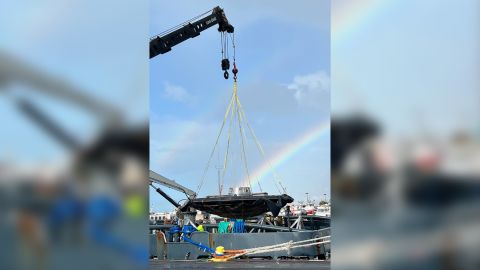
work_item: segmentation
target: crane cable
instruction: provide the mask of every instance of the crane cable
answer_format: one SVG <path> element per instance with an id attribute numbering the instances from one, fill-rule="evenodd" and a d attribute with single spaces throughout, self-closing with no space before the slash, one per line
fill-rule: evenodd
<path id="1" fill-rule="evenodd" d="M 238 70 L 236 66 L 236 50 L 235 37 L 235 33 L 231 33 L 230 35 L 231 41 L 232 39 L 233 53 L 233 67 L 232 72 L 234 75 L 234 81 L 236 84 L 237 78 L 237 76 Z"/>
<path id="2" fill-rule="evenodd" d="M 223 170 L 219 185 L 220 196 L 223 190 L 223 186 L 225 175 L 227 169 L 230 146 L 231 135 L 233 120 L 234 116 L 238 122 L 242 148 L 242 152 L 240 157 L 243 162 L 244 169 L 248 180 L 249 187 L 251 188 L 251 180 L 247 162 L 246 147 L 246 133 L 241 122 L 245 122 L 256 145 L 263 158 L 267 161 L 270 169 L 273 173 L 274 178 L 273 181 L 278 192 L 281 193 L 278 183 L 282 187 L 284 192 L 287 193 L 280 180 L 277 182 L 277 175 L 270 161 L 266 159 L 265 152 L 255 133 L 251 127 L 248 121 L 238 96 L 237 76 L 238 70 L 236 66 L 236 51 L 235 36 L 233 32 L 229 37 L 227 33 L 221 32 L 221 38 L 222 58 L 229 57 L 228 47 L 228 38 L 230 37 L 233 49 L 233 69 L 234 79 L 233 92 L 226 111 L 224 115 L 224 118 L 215 143 L 206 166 L 203 173 L 200 184 L 197 188 L 197 195 L 203 185 L 203 184 L 213 156 L 218 144 L 221 135 L 226 122 L 229 118 L 229 125 L 227 141 L 227 146 L 223 164 Z M 263 192 L 259 181 L 257 181 L 260 191 Z"/>
<path id="3" fill-rule="evenodd" d="M 229 44 L 228 33 L 224 32 L 220 32 L 221 36 L 221 51 L 222 59 L 229 59 Z M 235 45 L 232 46 L 235 48 Z"/>

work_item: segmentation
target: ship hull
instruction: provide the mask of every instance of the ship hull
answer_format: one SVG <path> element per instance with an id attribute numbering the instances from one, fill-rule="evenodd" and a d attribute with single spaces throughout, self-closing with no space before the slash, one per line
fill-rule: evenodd
<path id="1" fill-rule="evenodd" d="M 228 218 L 242 218 L 244 219 L 261 215 L 270 211 L 274 216 L 278 216 L 280 209 L 288 203 L 293 202 L 293 198 L 285 194 L 281 195 L 265 195 L 259 196 L 255 195 L 235 196 L 214 196 L 203 198 L 198 198 L 190 200 L 187 204 L 183 206 L 182 210 L 187 210 L 189 207 L 209 213 Z"/>
<path id="2" fill-rule="evenodd" d="M 204 244 L 213 249 L 219 246 L 223 246 L 227 250 L 239 250 L 274 245 L 281 243 L 294 242 L 330 235 L 330 229 L 324 229 L 313 231 L 250 233 L 227 233 L 223 234 L 204 232 L 192 232 L 191 237 L 192 241 Z M 160 260 L 195 260 L 208 258 L 210 254 L 187 242 L 166 242 L 162 234 L 150 234 L 150 258 L 156 258 Z M 256 258 L 266 258 L 279 259 L 288 257 L 299 258 L 307 258 L 312 259 L 325 258 L 326 252 L 330 253 L 330 243 L 323 243 L 321 244 L 288 250 L 279 250 L 256 255 L 252 255 L 251 259 Z"/>

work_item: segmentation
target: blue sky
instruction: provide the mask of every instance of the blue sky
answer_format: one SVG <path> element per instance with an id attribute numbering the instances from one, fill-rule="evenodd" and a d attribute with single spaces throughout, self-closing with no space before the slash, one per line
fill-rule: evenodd
<path id="1" fill-rule="evenodd" d="M 479 2 L 475 0 L 451 1 L 424 1 L 334 0 L 332 6 L 332 68 L 330 72 L 330 9 L 327 1 L 259 1 L 254 4 L 237 1 L 178 1 L 174 3 L 138 1 L 134 5 L 126 1 L 68 1 L 51 0 L 40 3 L 13 1 L 2 4 L 0 22 L 10 30 L 0 32 L 0 50 L 20 58 L 51 75 L 68 81 L 92 95 L 118 107 L 135 119 L 145 119 L 147 112 L 148 87 L 150 82 L 151 128 L 152 141 L 151 168 L 188 186 L 197 185 L 217 131 L 232 86 L 230 81 L 223 80 L 220 68 L 219 34 L 215 29 L 209 29 L 196 38 L 177 46 L 169 53 L 148 61 L 148 47 L 145 42 L 149 37 L 218 5 L 223 6 L 237 33 L 240 96 L 251 123 L 269 154 L 288 143 L 316 123 L 328 118 L 330 91 L 318 91 L 314 86 L 332 76 L 332 109 L 339 112 L 355 109 L 365 110 L 376 116 L 394 134 L 410 132 L 419 126 L 419 121 L 428 123 L 430 129 L 442 133 L 457 127 L 478 128 L 480 39 Z M 0 118 L 9 126 L 0 131 L 2 143 L 0 159 L 17 162 L 56 162 L 69 157 L 63 149 L 12 107 L 11 92 L 0 96 Z M 324 136 L 290 158 L 277 169 L 287 188 L 295 197 L 303 198 L 305 186 L 316 191 L 317 195 L 329 190 L 328 136 Z M 8 85 L 1 88 L 35 97 L 35 102 L 77 136 L 86 140 L 96 132 L 95 117 L 62 102 L 53 102 L 41 94 L 31 94 L 30 88 L 17 85 Z M 168 205 L 157 195 L 152 195 L 152 205 L 156 208 Z M 194 137 L 187 143 L 177 144 L 186 129 Z"/>
<path id="2" fill-rule="evenodd" d="M 332 92 L 332 113 L 351 111 L 364 111 L 378 119 L 388 134 L 397 137 L 412 136 L 427 129 L 434 136 L 444 137 L 459 129 L 480 131 L 480 97 L 479 93 L 480 77 L 480 37 L 480 2 L 475 0 L 449 1 L 426 0 L 422 1 L 409 0 L 385 1 L 369 0 L 359 1 L 357 9 L 346 16 L 346 4 L 352 6 L 353 1 L 340 0 L 332 2 Z"/>
<path id="3" fill-rule="evenodd" d="M 0 23 L 9 27 L 0 33 L 0 52 L 17 58 L 52 78 L 64 81 L 88 95 L 120 110 L 130 122 L 146 121 L 148 114 L 148 76 L 148 63 L 145 59 L 148 55 L 148 46 L 144 45 L 148 37 L 148 3 L 139 2 L 133 5 L 127 1 L 71 1 L 50 0 L 41 2 L 27 1 L 6 1 L 0 10 Z M 4 160 L 18 164 L 28 164 L 36 166 L 57 165 L 71 158 L 69 152 L 17 110 L 12 101 L 13 96 L 28 96 L 39 107 L 74 136 L 85 143 L 99 130 L 98 116 L 84 109 L 63 101 L 38 93 L 28 85 L 14 83 L 1 86 L 0 105 L 0 118 L 4 127 L 0 132 L 1 147 L 0 152 L 0 161 Z M 115 11 L 111 12 L 114 4 Z"/>
<path id="4" fill-rule="evenodd" d="M 150 14 L 150 36 L 155 35 L 218 5 L 224 8 L 226 15 L 235 28 L 237 49 L 236 55 L 239 72 L 238 90 L 241 102 L 251 125 L 265 149 L 267 159 L 312 128 L 329 119 L 330 79 L 330 11 L 329 1 L 305 1 L 300 5 L 290 1 L 264 1 L 253 4 L 236 1 L 177 1 L 173 2 L 151 1 Z M 224 81 L 220 67 L 220 35 L 214 27 L 203 32 L 200 36 L 173 47 L 170 52 L 150 60 L 150 135 L 151 139 L 150 164 L 152 169 L 193 189 L 197 187 L 218 133 L 232 88 L 232 80 Z M 325 132 L 310 144 L 298 151 L 275 169 L 289 193 L 298 200 L 305 200 L 305 191 L 318 200 L 330 191 L 329 168 L 329 133 Z M 219 163 L 219 157 L 215 156 L 200 195 L 217 194 L 217 172 L 215 168 Z M 266 160 L 254 150 L 253 141 L 247 149 L 250 170 L 254 170 Z M 172 210 L 171 206 L 160 196 L 151 191 L 150 207 L 156 211 Z M 265 192 L 277 193 L 272 182 L 274 177 L 270 174 L 260 181 Z M 237 183 L 233 177 L 225 180 L 227 187 Z M 176 199 L 183 199 L 183 195 L 173 191 L 168 191 Z"/>

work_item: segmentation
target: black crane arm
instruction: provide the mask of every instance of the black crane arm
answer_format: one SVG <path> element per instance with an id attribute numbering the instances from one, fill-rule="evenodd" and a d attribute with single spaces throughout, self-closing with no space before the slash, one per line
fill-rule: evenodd
<path id="1" fill-rule="evenodd" d="M 159 193 L 161 195 L 172 204 L 177 208 L 181 206 L 180 204 L 176 202 L 176 201 L 163 191 L 161 188 L 157 187 L 156 187 L 152 184 L 149 185 L 154 188 L 158 194 Z"/>
<path id="2" fill-rule="evenodd" d="M 171 50 L 172 47 L 190 38 L 198 36 L 202 31 L 211 27 L 217 24 L 219 25 L 218 31 L 221 32 L 234 33 L 234 28 L 228 21 L 223 10 L 218 6 L 213 9 L 211 14 L 196 21 L 186 24 L 178 29 L 168 33 L 164 35 L 160 35 L 153 37 L 150 41 L 150 59 L 160 54 L 163 54 Z"/>

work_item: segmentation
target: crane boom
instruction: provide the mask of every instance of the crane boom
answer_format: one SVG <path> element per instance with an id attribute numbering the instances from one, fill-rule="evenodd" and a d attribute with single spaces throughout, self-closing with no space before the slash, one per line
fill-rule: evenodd
<path id="1" fill-rule="evenodd" d="M 227 36 L 223 34 L 224 33 L 234 33 L 234 28 L 228 21 L 223 10 L 218 6 L 211 10 L 211 13 L 207 12 L 198 16 L 171 30 L 158 35 L 150 39 L 150 59 L 170 51 L 172 47 L 190 38 L 196 37 L 203 31 L 217 24 L 218 24 L 218 31 L 222 33 L 222 52 L 222 58 L 221 65 L 224 72 L 224 78 L 228 79 L 228 70 L 230 67 L 228 56 L 228 49 L 225 55 L 224 50 L 228 43 L 226 42 Z M 184 193 L 190 201 L 195 198 L 197 194 L 193 191 L 151 170 L 150 169 L 149 175 L 150 185 L 161 195 L 176 207 L 180 207 L 179 203 L 178 203 L 161 189 L 153 185 L 153 182 Z M 235 48 L 234 37 L 232 41 L 234 47 L 234 67 L 233 71 L 235 81 L 237 71 L 235 64 Z"/>
<path id="2" fill-rule="evenodd" d="M 150 40 L 150 59 L 160 54 L 163 54 L 171 50 L 172 47 L 190 38 L 198 36 L 202 31 L 211 27 L 217 24 L 219 25 L 218 31 L 221 32 L 234 33 L 234 27 L 230 25 L 226 17 L 224 11 L 218 6 L 213 9 L 211 14 L 198 20 L 194 22 L 190 22 L 175 30 L 166 34 L 162 35 L 158 35 L 154 37 Z"/>
<path id="3" fill-rule="evenodd" d="M 182 192 L 187 195 L 188 198 L 194 198 L 197 194 L 193 191 L 172 180 L 169 179 L 151 170 L 150 169 L 149 175 L 149 179 L 150 181 L 170 188 L 178 191 Z"/>

